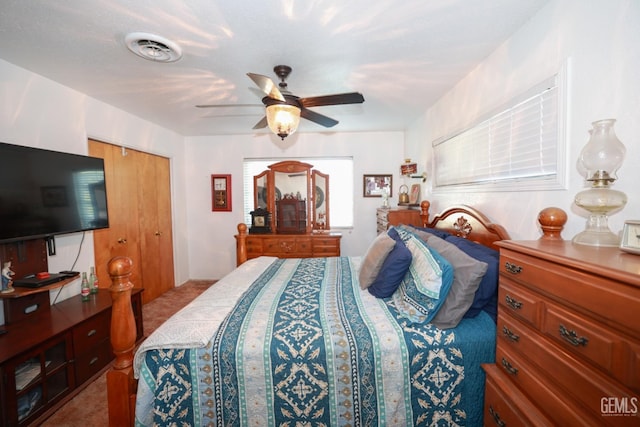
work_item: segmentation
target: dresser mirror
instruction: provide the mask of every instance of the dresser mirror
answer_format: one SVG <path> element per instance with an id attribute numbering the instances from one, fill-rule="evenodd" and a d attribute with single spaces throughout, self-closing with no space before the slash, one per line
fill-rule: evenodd
<path id="1" fill-rule="evenodd" d="M 262 172 L 254 177 L 254 203 L 255 209 L 265 209 L 272 214 L 272 223 L 276 232 L 286 234 L 305 234 L 313 231 L 320 232 L 329 229 L 329 176 L 313 169 L 313 165 L 297 161 L 282 161 L 268 166 L 268 170 Z"/>
<path id="2" fill-rule="evenodd" d="M 254 209 L 264 209 L 268 210 L 267 202 L 268 198 L 268 181 L 269 171 L 264 171 L 258 175 L 254 176 Z"/>
<path id="3" fill-rule="evenodd" d="M 313 229 L 317 231 L 330 230 L 329 217 L 329 201 L 328 197 L 329 181 L 329 176 L 313 169 L 312 174 L 313 204 Z"/>

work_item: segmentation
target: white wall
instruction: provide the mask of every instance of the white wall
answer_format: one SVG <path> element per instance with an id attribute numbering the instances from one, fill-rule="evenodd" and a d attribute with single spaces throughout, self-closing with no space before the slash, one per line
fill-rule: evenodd
<path id="1" fill-rule="evenodd" d="M 195 137 L 186 139 L 187 182 L 189 190 L 187 198 L 189 233 L 190 274 L 192 278 L 220 278 L 235 267 L 235 240 L 233 236 L 237 233 L 237 224 L 243 221 L 243 197 L 242 166 L 244 157 L 275 157 L 284 159 L 319 156 L 353 156 L 354 162 L 355 227 L 351 230 L 342 230 L 341 254 L 346 255 L 362 255 L 376 235 L 376 224 L 375 209 L 383 203 L 381 198 L 362 198 L 362 186 L 363 174 L 393 174 L 393 198 L 390 203 L 397 204 L 397 190 L 399 186 L 399 167 L 404 158 L 403 149 L 404 136 L 402 132 L 379 133 L 295 134 L 282 141 L 272 134 L 231 136 Z M 211 174 L 232 174 L 232 212 L 211 212 Z M 340 185 L 330 178 L 330 186 Z"/>
<path id="2" fill-rule="evenodd" d="M 394 174 L 393 205 L 397 202 L 398 187 L 404 182 L 399 176 L 399 166 L 406 156 L 419 162 L 419 172 L 431 169 L 431 142 L 497 106 L 556 71 L 567 58 L 572 58 L 568 160 L 570 164 L 569 189 L 563 191 L 531 192 L 430 194 L 428 181 L 423 196 L 433 201 L 433 213 L 453 203 L 465 203 L 477 206 L 497 222 L 505 225 L 516 239 L 538 239 L 536 216 L 542 208 L 553 205 L 561 207 L 570 214 L 564 237 L 570 238 L 584 227 L 585 214 L 572 205 L 573 196 L 583 188 L 583 180 L 574 167 L 579 151 L 586 142 L 591 121 L 611 117 L 617 119 L 616 132 L 627 148 L 627 157 L 614 187 L 627 193 L 629 201 L 625 209 L 611 217 L 612 230 L 619 231 L 625 219 L 640 219 L 640 201 L 633 185 L 640 181 L 640 169 L 636 164 L 640 154 L 640 121 L 637 117 L 640 108 L 640 2 L 633 0 L 552 0 L 549 4 L 414 123 L 406 132 L 322 134 L 296 134 L 282 142 L 270 134 L 186 138 L 8 63 L 0 60 L 0 141 L 82 154 L 86 154 L 88 137 L 171 157 L 176 281 L 179 285 L 189 279 L 220 278 L 235 266 L 235 226 L 242 221 L 242 161 L 244 157 L 276 157 L 287 158 L 334 155 L 345 155 L 354 157 L 355 228 L 343 232 L 342 254 L 361 255 L 375 236 L 375 208 L 381 204 L 380 198 L 362 198 L 362 174 Z M 229 173 L 233 175 L 233 211 L 212 213 L 210 205 L 210 174 Z M 81 234 L 57 237 L 58 255 L 49 258 L 50 271 L 69 269 L 79 248 Z M 92 233 L 87 233 L 76 269 L 84 270 L 94 263 Z M 78 294 L 80 285 L 75 283 L 64 290 L 62 298 Z"/>
<path id="3" fill-rule="evenodd" d="M 187 250 L 184 141 L 182 136 L 136 117 L 4 61 L 0 60 L 0 141 L 10 143 L 86 155 L 88 150 L 87 138 L 93 138 L 165 156 L 171 159 L 172 190 L 173 204 L 175 273 L 176 283 L 180 284 L 189 279 L 189 270 Z M 56 237 L 57 255 L 48 258 L 49 270 L 55 272 L 71 268 L 80 248 L 82 233 Z M 86 271 L 94 264 L 93 235 L 89 231 L 82 245 L 80 255 L 75 270 Z M 58 301 L 79 294 L 79 279 L 63 288 Z M 51 299 L 57 294 L 57 290 L 51 292 Z"/>
<path id="4" fill-rule="evenodd" d="M 587 141 L 592 121 L 608 118 L 616 118 L 615 132 L 627 149 L 626 158 L 613 188 L 625 192 L 629 199 L 626 208 L 610 217 L 610 228 L 617 233 L 626 219 L 640 219 L 640 193 L 636 190 L 640 177 L 640 119 L 640 2 L 635 0 L 556 0 L 551 2 L 506 42 L 444 96 L 407 130 L 405 146 L 408 156 L 420 160 L 420 164 L 431 170 L 432 141 L 459 129 L 466 123 L 504 103 L 510 98 L 556 72 L 568 57 L 571 62 L 568 129 L 568 156 L 569 181 L 568 190 L 539 192 L 458 193 L 426 192 L 425 196 L 433 201 L 434 213 L 453 203 L 465 203 L 478 207 L 495 221 L 506 226 L 514 239 L 537 239 L 540 235 L 536 220 L 539 210 L 549 206 L 556 206 L 565 210 L 569 217 L 563 236 L 567 241 L 584 228 L 587 213 L 573 204 L 574 195 L 584 188 L 584 181 L 575 166 L 580 151 Z"/>

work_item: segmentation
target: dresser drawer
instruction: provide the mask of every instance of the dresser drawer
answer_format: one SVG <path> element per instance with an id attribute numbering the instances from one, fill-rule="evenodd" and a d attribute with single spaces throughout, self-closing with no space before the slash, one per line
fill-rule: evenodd
<path id="1" fill-rule="evenodd" d="M 110 328 L 111 310 L 106 310 L 77 326 L 73 330 L 73 338 L 74 354 L 79 355 L 85 353 L 102 341 L 109 338 Z"/>
<path id="2" fill-rule="evenodd" d="M 640 394 L 640 344 L 633 343 L 629 345 L 631 356 L 631 364 L 629 368 L 630 372 L 628 376 L 630 380 L 630 387 L 637 392 L 636 393 Z"/>
<path id="3" fill-rule="evenodd" d="M 540 317 L 544 307 L 540 296 L 511 281 L 502 278 L 500 282 L 498 299 L 500 306 L 500 310 L 504 310 L 512 315 L 528 322 L 537 327 L 540 325 Z"/>
<path id="4" fill-rule="evenodd" d="M 500 269 L 501 276 L 518 282 L 535 289 L 551 298 L 590 316 L 595 316 L 598 321 L 610 324 L 615 324 L 627 333 L 640 339 L 640 334 L 636 319 L 640 310 L 640 288 L 626 285 L 599 275 L 589 274 L 582 270 L 570 267 L 501 248 Z"/>
<path id="5" fill-rule="evenodd" d="M 257 238 L 253 239 L 249 237 L 246 241 L 246 245 L 247 253 L 250 254 L 257 254 L 257 256 L 260 256 L 263 252 L 263 243 L 262 239 Z"/>
<path id="6" fill-rule="evenodd" d="M 539 375 L 535 366 L 523 355 L 516 350 L 517 344 L 513 346 L 500 342 L 496 354 L 496 364 L 503 374 L 525 394 L 530 400 L 535 402 L 559 425 L 578 425 L 585 424 L 585 414 L 574 406 L 571 400 L 565 398 L 563 391 Z M 598 425 L 594 421 L 592 425 Z"/>
<path id="7" fill-rule="evenodd" d="M 602 327 L 597 323 L 587 318 L 578 316 L 562 307 L 548 302 L 545 306 L 545 313 L 542 331 L 558 343 L 563 349 L 586 359 L 598 366 L 608 374 L 613 376 L 627 386 L 634 387 L 634 380 L 630 374 L 630 370 L 633 358 L 637 360 L 638 356 L 632 354 L 633 349 L 624 344 L 630 340 L 611 330 Z"/>
<path id="8" fill-rule="evenodd" d="M 86 353 L 76 359 L 76 365 L 75 369 L 76 373 L 76 383 L 81 384 L 97 373 L 109 363 L 114 357 L 111 350 L 110 340 L 106 339 Z"/>
<path id="9" fill-rule="evenodd" d="M 277 237 L 279 238 L 268 239 L 270 238 L 264 239 L 263 244 L 264 253 L 266 254 L 284 257 L 290 256 L 299 257 L 310 256 L 312 252 L 311 238 L 285 237 Z"/>
<path id="10" fill-rule="evenodd" d="M 545 402 L 542 408 L 552 404 L 559 405 L 570 405 L 565 409 L 557 408 L 558 414 L 548 412 L 555 417 L 560 415 L 573 417 L 570 407 L 580 408 L 580 405 L 589 411 L 591 417 L 600 424 L 623 425 L 637 425 L 640 419 L 636 417 L 621 417 L 622 419 L 602 417 L 601 406 L 602 398 L 629 398 L 635 395 L 610 378 L 592 369 L 552 342 L 537 334 L 523 323 L 504 315 L 499 321 L 499 327 L 505 325 L 521 336 L 516 343 L 499 334 L 496 355 L 496 363 L 518 386 L 536 402 Z M 545 388 L 555 390 L 551 394 L 562 397 L 562 402 L 546 402 L 548 392 L 544 392 Z"/>
<path id="11" fill-rule="evenodd" d="M 327 238 L 319 237 L 314 237 L 312 243 L 312 247 L 313 255 L 318 257 L 329 256 L 340 256 L 340 238 L 325 237 Z"/>
<path id="12" fill-rule="evenodd" d="M 485 401 L 484 404 L 484 425 L 504 427 L 513 426 L 550 426 L 554 425 L 540 410 L 531 404 L 523 393 L 516 389 L 505 375 L 499 371 L 497 365 L 483 365 L 486 375 Z"/>

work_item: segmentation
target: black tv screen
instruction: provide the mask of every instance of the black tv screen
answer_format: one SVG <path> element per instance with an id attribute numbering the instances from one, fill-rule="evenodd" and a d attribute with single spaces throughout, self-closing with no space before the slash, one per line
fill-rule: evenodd
<path id="1" fill-rule="evenodd" d="M 0 143 L 0 242 L 19 241 L 108 227 L 107 200 L 103 159 L 4 143 Z"/>

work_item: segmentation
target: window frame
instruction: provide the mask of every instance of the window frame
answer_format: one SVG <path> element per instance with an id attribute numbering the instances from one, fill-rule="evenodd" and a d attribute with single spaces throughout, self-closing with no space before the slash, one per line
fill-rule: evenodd
<path id="1" fill-rule="evenodd" d="M 433 141 L 432 148 L 433 192 L 457 192 L 484 191 L 488 192 L 513 191 L 567 190 L 568 186 L 567 143 L 567 135 L 569 87 L 569 65 L 567 61 L 556 74 L 545 79 L 520 95 L 512 98 L 508 102 L 475 120 L 472 124 L 459 131 Z M 439 163 L 437 146 L 448 143 L 466 132 L 472 131 L 488 125 L 488 122 L 508 113 L 512 109 L 548 91 L 551 86 L 555 91 L 554 100 L 556 107 L 555 115 L 556 121 L 554 154 L 555 158 L 555 171 L 552 175 L 519 177 L 511 176 L 488 180 L 484 179 L 471 182 L 437 185 Z M 491 149 L 491 141 L 480 141 L 487 149 Z M 488 168 L 494 165 L 483 165 Z M 473 156 L 473 151 L 469 155 Z"/>

